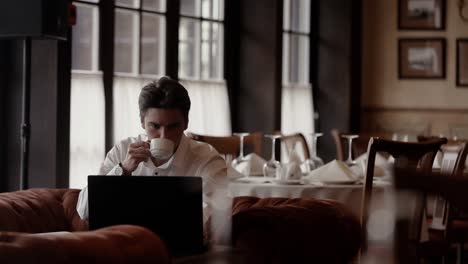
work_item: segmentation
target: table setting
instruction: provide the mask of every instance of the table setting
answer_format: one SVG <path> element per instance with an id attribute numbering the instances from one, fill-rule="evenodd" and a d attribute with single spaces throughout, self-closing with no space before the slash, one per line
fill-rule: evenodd
<path id="1" fill-rule="evenodd" d="M 243 157 L 243 162 L 233 164 L 233 168 L 242 173 L 243 177 L 236 179 L 229 184 L 229 194 L 233 197 L 241 196 L 270 197 L 305 198 L 328 199 L 337 200 L 347 205 L 356 215 L 360 215 L 360 209 L 363 185 L 367 163 L 367 155 L 363 154 L 354 160 L 349 158 L 345 161 L 335 160 L 325 163 L 317 155 L 315 150 L 317 139 L 322 133 L 310 133 L 311 139 L 310 143 L 311 154 L 309 159 L 301 160 L 299 154 L 294 150 L 290 152 L 286 163 L 278 162 L 273 147 L 276 140 L 280 139 L 281 135 L 264 135 L 272 141 L 272 157 L 267 161 L 253 152 Z M 384 194 L 391 189 L 391 176 L 392 161 L 379 154 L 376 158 L 376 168 L 374 174 L 374 198 L 378 203 L 385 202 Z"/>

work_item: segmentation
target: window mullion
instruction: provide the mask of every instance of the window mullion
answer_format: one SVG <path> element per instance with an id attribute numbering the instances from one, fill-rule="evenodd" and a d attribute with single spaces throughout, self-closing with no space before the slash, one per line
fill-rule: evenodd
<path id="1" fill-rule="evenodd" d="M 100 23 L 93 23 L 92 28 L 92 39 L 93 37 L 92 49 L 91 54 L 92 52 L 92 60 L 91 67 L 92 71 L 99 71 L 99 29 Z M 93 11 L 93 21 L 99 21 L 99 8 L 94 8 Z"/>
<path id="2" fill-rule="evenodd" d="M 214 72 L 213 70 L 212 63 L 212 59 L 211 54 L 212 56 L 213 42 L 213 23 L 209 22 L 207 22 L 208 24 L 208 33 L 209 31 L 208 40 L 208 52 L 207 56 L 208 60 L 208 70 L 209 74 L 208 78 L 212 78 Z"/>
<path id="3" fill-rule="evenodd" d="M 138 75 L 139 73 L 139 64 L 140 44 L 140 31 L 139 27 L 140 15 L 139 13 L 136 13 L 136 17 L 134 14 L 133 21 L 133 34 L 134 34 L 132 38 L 134 48 L 132 56 L 132 65 L 131 69 L 133 74 Z"/>
<path id="4" fill-rule="evenodd" d="M 201 46 L 202 38 L 202 21 L 200 20 L 198 20 L 198 24 L 197 31 L 195 34 L 196 39 L 195 41 L 196 49 L 195 62 L 196 60 L 195 66 L 196 64 L 196 70 L 195 68 L 196 76 L 194 76 L 198 79 L 202 79 L 201 68 L 202 70 L 202 63 L 201 59 L 202 55 L 202 49 L 201 51 L 202 45 Z"/>
<path id="5" fill-rule="evenodd" d="M 218 60 L 219 60 L 218 64 L 220 68 L 220 73 L 219 71 L 218 79 L 222 79 L 224 75 L 224 66 L 223 68 L 224 62 L 224 37 L 221 36 L 224 36 L 224 24 L 220 23 L 218 27 L 218 31 L 220 42 L 219 40 L 218 52 L 219 56 Z"/>
<path id="6" fill-rule="evenodd" d="M 167 33 L 166 35 L 167 29 L 167 22 L 166 24 L 167 19 L 165 16 L 163 17 L 161 17 L 161 23 L 159 24 L 160 28 L 159 30 L 160 34 L 159 36 L 158 36 L 160 40 L 159 51 L 160 56 L 163 56 L 164 53 L 165 55 L 166 47 L 166 43 Z M 165 59 L 161 59 L 161 57 L 159 59 L 159 65 L 160 72 L 157 74 L 162 75 L 166 75 L 166 69 L 165 65 L 166 65 Z M 164 39 L 166 41 L 161 41 Z"/>

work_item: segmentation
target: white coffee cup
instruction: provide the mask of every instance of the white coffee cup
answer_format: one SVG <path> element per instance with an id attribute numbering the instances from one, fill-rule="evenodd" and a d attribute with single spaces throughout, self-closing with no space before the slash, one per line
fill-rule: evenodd
<path id="1" fill-rule="evenodd" d="M 163 160 L 167 159 L 173 154 L 174 148 L 174 142 L 168 139 L 164 138 L 154 138 L 151 140 L 150 147 L 150 151 L 153 157 L 157 159 L 158 160 Z"/>

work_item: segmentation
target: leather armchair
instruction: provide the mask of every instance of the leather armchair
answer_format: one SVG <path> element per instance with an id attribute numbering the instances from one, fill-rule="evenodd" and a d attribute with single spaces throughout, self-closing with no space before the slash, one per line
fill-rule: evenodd
<path id="1" fill-rule="evenodd" d="M 5 193 L 0 193 L 0 263 L 171 263 L 171 257 L 166 247 L 157 235 L 142 227 L 130 225 L 122 225 L 109 227 L 93 231 L 88 231 L 88 225 L 86 221 L 81 220 L 76 211 L 76 206 L 79 190 L 73 189 L 46 189 L 45 188 Z"/>

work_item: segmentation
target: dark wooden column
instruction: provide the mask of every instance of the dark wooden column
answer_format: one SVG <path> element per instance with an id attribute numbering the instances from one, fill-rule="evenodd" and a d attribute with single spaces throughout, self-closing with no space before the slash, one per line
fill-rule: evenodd
<path id="1" fill-rule="evenodd" d="M 7 143 L 1 147 L 6 155 L 5 162 L 5 173 L 3 176 L 2 174 L 4 186 L 3 191 L 19 190 L 21 147 L 20 133 L 22 116 L 22 40 L 1 40 L 6 44 L 1 47 L 6 58 L 5 63 L 9 66 L 5 68 L 6 83 L 2 87 L 5 105 L 4 106 L 4 115 L 5 119 L 2 121 L 5 130 L 4 134 Z"/>
<path id="2" fill-rule="evenodd" d="M 239 24 L 238 85 L 232 88 L 232 94 L 237 99 L 233 102 L 232 111 L 236 111 L 233 117 L 233 131 L 244 131 L 251 132 L 255 131 L 270 132 L 280 129 L 281 123 L 281 60 L 282 38 L 282 0 L 259 0 L 253 1 L 241 0 L 239 10 Z"/>
<path id="3" fill-rule="evenodd" d="M 316 84 L 314 88 L 315 106 L 319 115 L 317 130 L 323 132 L 325 136 L 320 139 L 319 148 L 319 155 L 327 161 L 335 158 L 335 146 L 330 134 L 331 129 L 336 128 L 345 132 L 358 132 L 359 124 L 360 99 L 361 49 L 360 45 L 361 31 L 360 27 L 361 23 L 360 13 L 361 1 L 345 0 L 322 0 L 319 5 L 318 17 L 317 56 L 317 69 Z"/>
<path id="4" fill-rule="evenodd" d="M 8 141 L 7 134 L 7 128 L 5 125 L 7 122 L 7 115 L 6 113 L 7 109 L 6 88 L 8 84 L 8 77 L 7 70 L 9 66 L 8 64 L 9 58 L 8 46 L 9 42 L 5 40 L 0 40 L 0 121 L 2 124 L 2 129 L 0 129 L 0 171 L 4 171 L 4 175 L 0 176 L 0 192 L 6 191 L 7 187 L 6 188 L 7 180 L 6 176 L 7 170 L 6 164 L 7 154 L 7 148 L 6 148 Z"/>
<path id="5" fill-rule="evenodd" d="M 178 79 L 178 44 L 179 38 L 178 34 L 179 30 L 179 26 L 180 0 L 171 0 L 167 2 L 167 24 L 166 35 L 166 75 L 174 79 Z"/>
<path id="6" fill-rule="evenodd" d="M 54 40 L 34 40 L 32 44 L 32 53 L 31 72 L 32 76 L 31 85 L 31 138 L 29 164 L 29 178 L 30 188 L 37 187 L 68 187 L 70 114 L 70 56 L 69 43 L 61 42 Z"/>
<path id="7" fill-rule="evenodd" d="M 68 187 L 69 137 L 70 94 L 70 59 L 69 44 L 55 40 L 33 40 L 31 52 L 31 95 L 30 106 L 31 132 L 29 156 L 29 175 L 28 180 L 30 188 L 39 187 Z M 0 149 L 1 153 L 5 155 L 3 164 L 4 172 L 1 177 L 2 191 L 13 191 L 19 189 L 20 164 L 21 143 L 20 136 L 22 103 L 21 99 L 22 95 L 22 40 L 2 40 L 0 47 L 0 57 L 5 58 L 0 65 L 0 82 L 2 89 L 0 96 L 2 100 L 2 122 L 4 126 L 2 137 L 5 142 Z M 4 67 L 5 62 L 8 67 Z"/>

